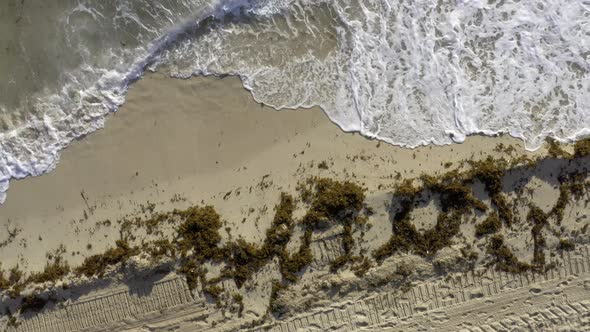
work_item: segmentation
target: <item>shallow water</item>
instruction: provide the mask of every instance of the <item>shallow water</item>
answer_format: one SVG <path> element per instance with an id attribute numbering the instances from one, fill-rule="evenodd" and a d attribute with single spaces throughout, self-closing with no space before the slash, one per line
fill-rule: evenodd
<path id="1" fill-rule="evenodd" d="M 179 78 L 198 74 L 239 75 L 256 100 L 278 108 L 321 106 L 333 121 L 344 129 L 407 147 L 429 144 L 446 144 L 462 141 L 466 135 L 505 133 L 522 138 L 530 150 L 539 147 L 547 135 L 562 139 L 574 139 L 590 131 L 589 63 L 590 47 L 589 2 L 569 0 L 484 1 L 304 0 L 219 1 L 211 0 L 175 0 L 157 1 L 135 0 L 63 0 L 50 2 L 37 0 L 9 0 L 0 5 L 0 71 L 5 79 L 0 84 L 0 192 L 6 191 L 9 178 L 41 174 L 56 166 L 59 151 L 72 140 L 100 128 L 107 113 L 115 111 L 123 102 L 128 86 L 147 70 L 161 70 Z"/>

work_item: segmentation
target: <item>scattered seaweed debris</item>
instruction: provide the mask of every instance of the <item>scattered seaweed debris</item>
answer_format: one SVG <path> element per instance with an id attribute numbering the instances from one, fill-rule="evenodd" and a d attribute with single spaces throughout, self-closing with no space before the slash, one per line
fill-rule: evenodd
<path id="1" fill-rule="evenodd" d="M 17 227 L 10 228 L 9 225 L 6 225 L 6 234 L 8 234 L 8 236 L 5 241 L 0 242 L 0 248 L 6 247 L 7 245 L 11 244 L 22 231 L 22 229 Z M 10 223 L 10 220 L 7 221 Z"/>

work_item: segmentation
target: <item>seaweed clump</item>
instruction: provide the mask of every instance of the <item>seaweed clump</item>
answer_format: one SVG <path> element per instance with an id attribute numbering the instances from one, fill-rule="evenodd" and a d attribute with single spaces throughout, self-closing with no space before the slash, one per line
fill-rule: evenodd
<path id="1" fill-rule="evenodd" d="M 406 181 L 396 188 L 393 199 L 399 202 L 399 206 L 392 219 L 392 235 L 388 241 L 373 253 L 374 258 L 381 261 L 399 251 L 412 251 L 419 255 L 432 257 L 441 249 L 452 244 L 452 240 L 460 231 L 460 227 L 463 217 L 471 213 L 475 210 L 486 211 L 487 207 L 482 201 L 473 196 L 471 189 L 464 183 L 456 178 L 460 176 L 455 170 L 437 178 L 425 175 L 422 176 L 423 186 L 416 188 Z M 439 195 L 442 208 L 434 227 L 423 232 L 418 231 L 412 221 L 411 214 L 419 200 L 420 195 L 427 191 Z"/>
<path id="2" fill-rule="evenodd" d="M 203 292 L 214 300 L 217 306 L 220 307 L 221 305 L 221 296 L 224 291 L 224 289 L 218 285 L 214 284 L 210 284 L 203 287 Z"/>
<path id="3" fill-rule="evenodd" d="M 559 195 L 557 200 L 555 204 L 549 213 L 554 218 L 559 225 L 562 221 L 564 216 L 564 211 L 571 198 L 570 190 L 570 186 L 566 183 L 562 183 L 559 187 Z"/>
<path id="4" fill-rule="evenodd" d="M 483 221 L 479 224 L 476 225 L 475 230 L 475 236 L 480 237 L 498 232 L 501 229 L 502 225 L 497 213 L 492 213 Z"/>
<path id="5" fill-rule="evenodd" d="M 298 280 L 297 273 L 301 271 L 313 261 L 313 255 L 310 248 L 311 242 L 311 231 L 306 230 L 301 238 L 301 243 L 299 248 L 297 252 L 290 254 L 286 252 L 280 259 L 280 270 L 282 277 L 291 282 L 294 282 Z"/>
<path id="6" fill-rule="evenodd" d="M 572 156 L 567 152 L 565 151 L 555 139 L 551 138 L 547 138 L 546 140 L 547 146 L 547 153 L 550 158 L 569 158 Z"/>
<path id="7" fill-rule="evenodd" d="M 498 270 L 511 273 L 522 273 L 530 270 L 531 266 L 526 263 L 520 262 L 513 253 L 504 242 L 504 237 L 498 234 L 490 238 L 487 248 L 487 253 L 492 256 L 492 263 Z"/>
<path id="8" fill-rule="evenodd" d="M 279 202 L 275 208 L 275 215 L 270 228 L 266 232 L 266 236 L 263 244 L 259 245 L 240 239 L 222 246 L 218 245 L 221 239 L 219 231 L 222 225 L 220 217 L 211 206 L 200 208 L 192 208 L 186 211 L 177 211 L 174 213 L 184 220 L 179 228 L 176 243 L 184 259 L 178 272 L 185 274 L 190 289 L 194 289 L 200 281 L 204 291 L 217 300 L 220 294 L 216 284 L 224 278 L 232 278 L 239 288 L 273 258 L 278 257 L 281 264 L 281 270 L 285 268 L 283 263 L 292 259 L 286 251 L 286 247 L 291 238 L 295 224 L 293 217 L 295 202 L 291 195 L 282 193 Z M 205 276 L 207 271 L 199 266 L 209 260 L 226 262 L 220 277 L 207 281 Z"/>
<path id="9" fill-rule="evenodd" d="M 424 256 L 430 256 L 443 247 L 452 244 L 451 239 L 460 233 L 460 225 L 464 217 L 476 210 L 484 212 L 489 208 L 482 201 L 473 196 L 471 188 L 477 180 L 481 182 L 492 203 L 493 212 L 482 222 L 475 226 L 475 234 L 478 238 L 499 232 L 503 225 L 510 227 L 518 220 L 514 210 L 515 206 L 504 193 L 503 181 L 509 171 L 521 171 L 515 167 L 521 163 L 523 168 L 538 167 L 538 162 L 550 158 L 560 158 L 565 163 L 590 155 L 590 138 L 576 142 L 573 154 L 566 152 L 555 141 L 549 140 L 548 157 L 532 159 L 523 156 L 515 159 L 510 163 L 503 158 L 495 159 L 490 156 L 485 159 L 477 161 L 469 161 L 470 168 L 466 171 L 452 170 L 436 177 L 427 175 L 421 175 L 422 186 L 416 187 L 411 179 L 404 180 L 395 190 L 392 201 L 396 208 L 391 210 L 392 235 L 388 241 L 373 253 L 375 260 L 381 261 L 397 252 L 411 252 Z M 546 264 L 545 250 L 546 242 L 544 230 L 553 218 L 559 225 L 563 219 L 565 208 L 573 198 L 579 202 L 590 190 L 590 183 L 586 182 L 587 170 L 563 172 L 566 168 L 562 167 L 558 178 L 561 184 L 559 188 L 560 193 L 557 202 L 547 214 L 537 207 L 531 205 L 526 219 L 532 227 L 531 231 L 534 244 L 534 255 L 531 264 L 519 262 L 506 245 L 500 235 L 492 237 L 488 242 L 488 252 L 493 258 L 493 264 L 502 270 L 516 273 L 531 270 L 541 271 L 550 268 L 553 264 Z M 423 199 L 424 194 L 434 194 L 440 197 L 441 210 L 434 228 L 422 232 L 418 232 L 412 221 L 412 212 Z M 562 250 L 572 248 L 566 245 Z"/>
<path id="10" fill-rule="evenodd" d="M 8 293 L 11 298 L 17 298 L 26 285 L 24 281 L 24 272 L 20 269 L 18 265 L 9 270 L 8 281 Z"/>
<path id="11" fill-rule="evenodd" d="M 238 306 L 237 311 L 239 317 L 242 317 L 245 306 L 244 307 L 243 297 L 242 295 L 238 293 L 234 293 L 232 296 L 232 298 L 234 302 Z"/>
<path id="12" fill-rule="evenodd" d="M 487 211 L 488 207 L 480 200 L 473 195 L 471 188 L 462 181 L 457 179 L 458 175 L 456 171 L 452 171 L 447 174 L 442 176 L 438 179 L 430 177 L 423 177 L 424 186 L 423 190 L 427 189 L 434 193 L 439 195 L 443 212 L 437 218 L 437 222 L 433 228 L 427 230 L 422 234 L 415 235 L 416 242 L 413 243 L 413 248 L 416 253 L 424 256 L 433 255 L 441 249 L 452 244 L 452 238 L 460 233 L 460 227 L 463 216 L 471 214 L 475 210 L 483 212 Z"/>
<path id="13" fill-rule="evenodd" d="M 278 303 L 279 293 L 287 288 L 287 286 L 286 286 L 280 282 L 275 280 L 274 282 L 273 280 L 271 291 L 269 303 L 269 311 L 276 315 L 280 315 L 285 312 L 285 307 L 281 304 Z"/>
<path id="14" fill-rule="evenodd" d="M 560 193 L 557 201 L 549 213 L 549 216 L 553 217 L 559 225 L 561 223 L 564 217 L 564 212 L 567 205 L 572 199 L 579 200 L 583 198 L 588 189 L 584 182 L 585 175 L 578 173 L 573 173 L 566 176 L 562 176 L 559 178 L 560 182 L 559 191 Z"/>
<path id="15" fill-rule="evenodd" d="M 381 261 L 399 251 L 410 251 L 419 240 L 419 233 L 416 228 L 411 222 L 411 215 L 420 189 L 413 186 L 411 182 L 406 180 L 401 185 L 396 188 L 393 199 L 398 202 L 399 206 L 392 219 L 392 235 L 388 241 L 374 252 L 373 256 L 377 261 Z"/>
<path id="16" fill-rule="evenodd" d="M 54 282 L 62 278 L 67 275 L 70 271 L 70 266 L 65 262 L 61 256 L 57 256 L 53 263 L 47 263 L 43 271 L 43 272 L 33 274 L 28 278 L 27 282 L 39 283 L 50 282 Z"/>
<path id="17" fill-rule="evenodd" d="M 210 259 L 220 257 L 220 253 L 218 245 L 221 239 L 219 231 L 222 225 L 220 216 L 211 205 L 203 207 L 192 207 L 183 211 L 175 211 L 175 214 L 181 218 L 182 222 L 178 228 L 176 242 L 180 250 L 182 256 L 185 257 L 190 250 L 194 259 L 200 262 Z"/>
<path id="18" fill-rule="evenodd" d="M 322 161 L 316 166 L 320 169 L 326 170 L 330 168 L 329 167 L 326 161 Z"/>
<path id="19" fill-rule="evenodd" d="M 131 257 L 139 254 L 139 248 L 130 246 L 128 242 L 124 240 L 116 240 L 116 246 L 107 250 L 102 254 L 98 254 L 87 257 L 80 266 L 75 269 L 75 273 L 79 276 L 84 275 L 88 277 L 96 276 L 102 277 L 108 267 L 124 262 Z"/>
<path id="20" fill-rule="evenodd" d="M 343 254 L 331 262 L 331 271 L 335 272 L 354 258 L 352 254 L 355 243 L 353 235 L 354 231 L 353 227 L 365 226 L 367 220 L 360 215 L 364 206 L 365 194 L 364 190 L 356 184 L 348 181 L 341 182 L 326 178 L 310 178 L 308 182 L 307 200 L 310 206 L 307 212 L 302 219 L 305 230 L 300 250 L 288 260 L 292 267 L 288 269 L 287 278 L 291 278 L 293 272 L 310 263 L 312 259 L 311 251 L 309 248 L 312 232 L 316 230 L 322 230 L 339 224 L 343 227 L 342 238 L 342 244 Z"/>
<path id="21" fill-rule="evenodd" d="M 356 276 L 360 278 L 360 277 L 364 276 L 373 265 L 369 259 L 368 257 L 362 257 L 357 264 L 353 265 L 351 269 Z"/>
<path id="22" fill-rule="evenodd" d="M 497 207 L 499 218 L 508 226 L 512 225 L 514 217 L 506 198 L 503 193 L 502 179 L 505 174 L 507 166 L 507 162 L 503 159 L 494 159 L 489 157 L 481 161 L 472 161 L 471 164 L 472 169 L 468 177 L 471 179 L 479 179 L 484 185 L 486 190 L 490 196 L 492 203 Z"/>
<path id="23" fill-rule="evenodd" d="M 48 300 L 44 299 L 38 295 L 32 294 L 26 296 L 22 299 L 21 304 L 19 309 L 20 313 L 24 313 L 28 311 L 37 312 L 41 311 L 45 306 L 47 304 Z"/>
<path id="24" fill-rule="evenodd" d="M 312 188 L 310 208 L 301 221 L 307 228 L 312 230 L 323 229 L 334 225 L 337 223 L 352 223 L 362 208 L 365 197 L 364 190 L 356 184 L 348 181 L 340 182 L 327 178 L 315 178 L 310 181 Z"/>
<path id="25" fill-rule="evenodd" d="M 428 190 L 439 195 L 443 212 L 454 210 L 467 214 L 473 209 L 484 212 L 489 208 L 480 200 L 473 196 L 472 189 L 462 181 L 458 180 L 459 175 L 454 171 L 452 171 L 438 178 L 426 175 L 423 175 L 421 178 L 425 185 L 421 188 L 421 191 Z"/>
<path id="26" fill-rule="evenodd" d="M 163 238 L 154 241 L 143 243 L 142 250 L 150 255 L 153 260 L 158 260 L 165 257 L 171 258 L 175 258 L 177 253 L 177 248 L 169 239 Z"/>
<path id="27" fill-rule="evenodd" d="M 545 265 L 545 258 L 544 249 L 546 245 L 546 241 L 542 231 L 548 224 L 548 216 L 538 207 L 532 204 L 531 203 L 529 212 L 527 216 L 527 220 L 533 225 L 531 231 L 533 239 L 534 244 L 533 265 L 536 269 L 542 269 Z"/>
<path id="28" fill-rule="evenodd" d="M 173 214 L 180 218 L 181 224 L 178 226 L 177 233 L 174 243 L 181 255 L 182 260 L 178 272 L 185 275 L 189 289 L 194 290 L 200 281 L 202 287 L 206 288 L 206 269 L 202 268 L 201 264 L 208 260 L 219 260 L 223 258 L 226 251 L 219 247 L 219 242 L 222 240 L 219 231 L 222 225 L 221 218 L 212 206 L 201 207 L 195 206 L 183 211 L 174 210 Z M 162 249 L 166 248 L 165 243 Z"/>
<path id="29" fill-rule="evenodd" d="M 575 245 L 571 240 L 567 239 L 560 239 L 558 246 L 558 250 L 563 251 L 572 251 L 575 249 Z"/>
<path id="30" fill-rule="evenodd" d="M 228 244 L 228 250 L 230 257 L 228 264 L 223 273 L 224 276 L 233 278 L 239 288 L 254 274 L 275 257 L 279 257 L 281 268 L 283 271 L 285 263 L 290 257 L 286 250 L 287 243 L 290 241 L 293 231 L 295 223 L 293 219 L 293 214 L 295 207 L 294 197 L 282 192 L 279 203 L 275 207 L 275 214 L 270 228 L 266 232 L 265 242 L 260 246 L 249 243 L 241 239 L 234 243 Z"/>
<path id="31" fill-rule="evenodd" d="M 0 291 L 6 290 L 10 287 L 10 283 L 8 279 L 8 278 L 5 277 L 5 272 L 2 268 L 1 262 L 0 264 Z"/>
<path id="32" fill-rule="evenodd" d="M 271 257 L 275 255 L 282 255 L 288 242 L 290 241 L 295 223 L 292 216 L 296 206 L 292 196 L 285 193 L 281 193 L 279 204 L 275 208 L 275 214 L 270 228 L 266 232 L 266 236 L 263 248 L 264 253 L 267 257 Z"/>
<path id="33" fill-rule="evenodd" d="M 585 157 L 589 155 L 590 155 L 590 138 L 586 138 L 576 142 L 574 145 L 574 156 L 577 158 Z"/>
<path id="34" fill-rule="evenodd" d="M 249 243 L 241 239 L 240 239 L 235 243 L 229 244 L 229 251 L 231 254 L 228 265 L 224 271 L 223 276 L 233 278 L 238 288 L 241 288 L 245 281 L 246 281 L 255 273 L 267 263 L 268 258 L 260 248 L 254 244 Z"/>
<path id="35" fill-rule="evenodd" d="M 206 277 L 207 270 L 199 265 L 197 263 L 195 260 L 185 259 L 181 264 L 178 270 L 179 273 L 185 275 L 188 287 L 190 290 L 194 290 L 197 286 L 200 281 L 201 285 L 206 285 Z"/>

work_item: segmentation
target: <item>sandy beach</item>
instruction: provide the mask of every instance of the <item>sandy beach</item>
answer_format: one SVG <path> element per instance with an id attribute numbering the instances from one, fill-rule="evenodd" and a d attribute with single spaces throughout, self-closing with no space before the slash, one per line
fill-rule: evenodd
<path id="1" fill-rule="evenodd" d="M 348 266 L 333 272 L 333 264 L 342 254 L 346 225 L 311 231 L 308 240 L 295 236 L 281 249 L 293 253 L 307 241 L 312 263 L 296 276 L 296 281 L 283 280 L 278 291 L 276 281 L 285 276 L 280 258 L 266 258 L 245 283 L 227 275 L 228 255 L 223 263 L 201 262 L 204 271 L 195 289 L 176 257 L 158 265 L 142 253 L 109 267 L 107 277 L 68 275 L 63 279 L 29 287 L 22 293 L 44 298 L 41 314 L 26 314 L 11 326 L 12 313 L 0 319 L 12 331 L 50 331 L 52 324 L 71 332 L 84 327 L 87 331 L 194 330 L 235 331 L 261 326 L 279 331 L 293 324 L 309 331 L 366 326 L 386 330 L 396 327 L 413 330 L 434 325 L 449 332 L 465 326 L 464 316 L 477 327 L 509 314 L 526 326 L 529 315 L 502 305 L 509 297 L 516 308 L 528 304 L 533 312 L 546 309 L 562 294 L 586 309 L 587 292 L 583 285 L 588 267 L 586 206 L 582 199 L 561 208 L 563 223 L 545 232 L 548 241 L 531 227 L 533 203 L 541 218 L 553 218 L 561 193 L 557 174 L 570 167 L 566 157 L 544 161 L 544 167 L 529 169 L 524 163 L 501 179 L 516 224 L 495 229 L 496 237 L 476 235 L 478 228 L 498 212 L 484 213 L 485 209 L 500 210 L 484 184 L 448 171 L 469 168 L 461 162 L 484 160 L 490 156 L 508 161 L 545 156 L 547 149 L 527 153 L 520 141 L 507 137 L 471 136 L 462 144 L 404 149 L 342 131 L 319 109 L 275 110 L 256 103 L 237 78 L 195 77 L 184 81 L 157 74 L 147 75 L 131 88 L 126 105 L 109 118 L 105 128 L 76 142 L 62 152 L 58 167 L 46 175 L 12 182 L 6 203 L 0 207 L 0 227 L 7 230 L 0 239 L 0 255 L 4 271 L 16 267 L 29 275 L 43 270 L 59 256 L 74 269 L 91 256 L 108 252 L 123 235 L 126 221 L 153 220 L 155 214 L 212 204 L 221 217 L 220 243 L 225 244 L 241 239 L 259 246 L 266 242 L 277 218 L 275 209 L 283 192 L 297 197 L 293 220 L 303 220 L 309 211 L 299 185 L 313 176 L 354 183 L 366 193 L 361 213 L 366 217 L 352 234 L 355 245 Z M 396 245 L 392 224 L 400 227 L 393 194 L 405 180 L 425 175 L 451 174 L 450 181 L 465 181 L 474 192 L 449 203 L 475 205 L 480 212 L 466 214 L 449 242 L 438 248 L 435 256 L 418 248 L 405 252 L 387 251 L 387 245 Z M 423 195 L 418 192 L 412 210 L 410 231 L 435 237 L 449 230 L 438 225 L 451 217 L 442 200 L 447 193 Z M 559 247 L 563 235 L 579 244 L 570 256 L 547 255 L 551 274 L 539 275 L 537 247 Z M 134 246 L 174 235 L 175 229 L 157 224 L 155 235 L 140 227 L 128 233 Z M 495 239 L 514 255 L 502 272 L 494 272 L 490 243 Z M 415 313 L 442 309 L 451 319 L 434 323 Z M 539 282 L 558 284 L 569 278 L 568 287 L 542 294 Z M 3 307 L 14 313 L 23 304 L 5 293 Z M 394 298 L 387 312 L 365 305 Z M 459 316 L 450 311 L 455 303 L 466 312 Z M 522 269 L 518 274 L 505 274 L 506 269 Z M 528 282 L 505 281 L 518 276 Z M 568 326 L 584 326 L 578 318 Z M 335 318 L 322 318 L 325 312 L 333 312 Z M 534 298 L 528 297 L 527 286 L 534 290 Z M 483 297 L 486 305 L 471 305 Z M 303 234 L 297 225 L 295 234 Z M 101 312 L 95 321 L 93 312 Z"/>
<path id="2" fill-rule="evenodd" d="M 7 1 L 0 4 L 0 267 L 0 332 L 274 332 L 439 331 L 443 332 L 590 331 L 590 45 L 587 2 L 573 0 L 555 1 L 237 0 Z"/>
<path id="3" fill-rule="evenodd" d="M 404 178 L 445 170 L 444 163 L 496 154 L 496 144 L 513 145 L 519 153 L 527 153 L 520 141 L 505 137 L 471 137 L 463 144 L 435 147 L 431 146 L 410 150 L 367 139 L 355 133 L 344 133 L 328 119 L 320 109 L 277 111 L 257 104 L 236 78 L 195 77 L 189 80 L 171 79 L 157 73 L 145 77 L 131 88 L 127 102 L 120 111 L 110 117 L 104 129 L 76 142 L 63 151 L 58 167 L 47 175 L 12 182 L 7 201 L 0 209 L 1 228 L 19 229 L 19 235 L 0 250 L 3 266 L 7 268 L 18 264 L 25 270 L 33 271 L 42 269 L 46 261 L 45 254 L 63 244 L 74 256 L 66 255 L 73 265 L 78 263 L 86 256 L 103 250 L 118 237 L 118 230 L 97 229 L 96 223 L 107 219 L 115 220 L 140 209 L 149 202 L 154 203 L 162 210 L 182 206 L 184 202 L 171 202 L 175 197 L 185 199 L 184 204 L 204 202 L 212 205 L 248 240 L 261 236 L 252 225 L 253 219 L 240 223 L 250 207 L 274 206 L 279 191 L 293 191 L 297 182 L 309 176 L 317 175 L 356 180 L 377 196 L 389 190 L 377 190 L 377 186 L 395 183 L 390 178 L 399 172 Z M 248 193 L 248 188 L 255 187 L 267 174 L 266 181 L 272 184 L 269 188 Z M 312 165 L 323 161 L 335 165 L 324 171 Z M 272 214 L 263 215 L 260 227 L 264 228 Z M 387 220 L 383 220 L 383 228 L 389 228 Z M 92 243 L 92 250 L 87 249 L 87 243 Z M 223 199 L 229 191 L 234 193 Z"/>

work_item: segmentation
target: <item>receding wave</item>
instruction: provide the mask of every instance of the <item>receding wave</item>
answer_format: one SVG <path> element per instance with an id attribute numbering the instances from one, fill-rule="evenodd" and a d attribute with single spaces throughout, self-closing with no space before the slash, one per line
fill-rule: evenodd
<path id="1" fill-rule="evenodd" d="M 449 1 L 333 0 L 199 1 L 179 0 L 146 5 L 146 1 L 72 1 L 60 15 L 57 26 L 64 35 L 64 46 L 71 58 L 53 81 L 26 98 L 27 103 L 2 107 L 7 115 L 6 131 L 0 135 L 0 192 L 7 191 L 9 179 L 41 174 L 53 168 L 58 161 L 58 152 L 72 140 L 102 127 L 105 115 L 117 109 L 123 102 L 128 86 L 147 70 L 160 70 L 182 78 L 201 74 L 238 75 L 256 100 L 279 109 L 320 106 L 334 122 L 344 129 L 407 147 L 463 141 L 467 135 L 506 133 L 523 139 L 528 149 L 537 149 L 548 135 L 561 140 L 573 140 L 590 133 L 590 65 L 588 61 L 590 54 L 590 3 L 575 0 L 513 1 Z"/>

